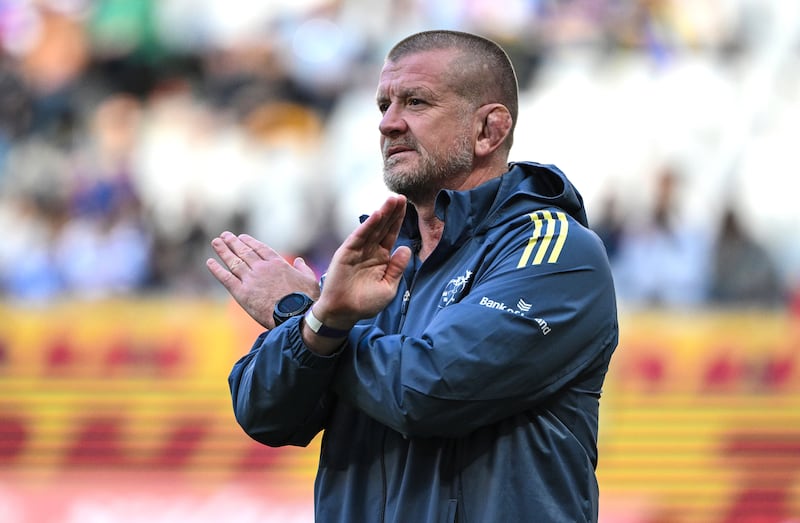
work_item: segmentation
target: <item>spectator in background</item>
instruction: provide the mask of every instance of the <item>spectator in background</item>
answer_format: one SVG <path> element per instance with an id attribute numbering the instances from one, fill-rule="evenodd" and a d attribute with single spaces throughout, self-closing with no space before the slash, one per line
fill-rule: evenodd
<path id="1" fill-rule="evenodd" d="M 728 306 L 761 306 L 774 307 L 785 303 L 786 297 L 776 266 L 766 250 L 745 230 L 735 207 L 729 204 L 724 210 L 714 245 L 712 281 L 710 291 L 711 303 Z"/>
<path id="2" fill-rule="evenodd" d="M 624 222 L 622 217 L 618 199 L 615 194 L 609 193 L 603 198 L 600 213 L 597 219 L 593 223 L 592 228 L 597 234 L 603 242 L 609 259 L 612 263 L 617 257 L 621 240 L 623 235 Z"/>
<path id="3" fill-rule="evenodd" d="M 86 140 L 69 139 L 58 148 L 45 140 L 32 140 L 23 147 L 15 148 L 9 158 L 9 167 L 3 188 L 6 196 L 0 221 L 6 223 L 7 238 L 0 248 L 0 282 L 7 295 L 26 300 L 42 300 L 62 295 L 85 296 L 125 293 L 140 290 L 147 278 L 149 261 L 149 240 L 142 218 L 140 202 L 132 181 L 127 159 L 135 140 L 138 115 L 138 102 L 126 96 L 112 96 L 96 107 Z"/>
<path id="4" fill-rule="evenodd" d="M 269 238 L 275 249 L 287 256 L 303 254 L 311 247 L 318 236 L 328 204 L 327 187 L 328 166 L 319 161 L 317 153 L 323 138 L 323 123 L 317 112 L 310 108 L 297 103 L 273 101 L 259 105 L 244 118 L 245 135 L 251 148 L 254 176 L 248 181 L 244 199 L 249 210 L 246 227 L 260 237 Z"/>
<path id="5" fill-rule="evenodd" d="M 621 302 L 634 306 L 693 306 L 703 304 L 707 299 L 709 275 L 709 242 L 706 234 L 690 221 L 682 219 L 678 198 L 679 175 L 673 167 L 668 165 L 663 167 L 655 178 L 655 200 L 651 211 L 642 223 L 628 219 L 620 240 L 618 256 L 612 266 L 619 298 Z"/>
<path id="6" fill-rule="evenodd" d="M 0 54 L 0 185 L 5 172 L 5 162 L 8 152 L 15 140 L 19 139 L 27 130 L 32 120 L 32 102 L 30 94 L 14 63 L 5 54 Z"/>
<path id="7" fill-rule="evenodd" d="M 763 15 L 779 16 L 792 2 L 768 2 L 723 9 L 718 2 L 646 2 L 622 6 L 608 0 L 578 0 L 571 2 L 512 2 L 499 11 L 493 2 L 434 3 L 411 0 L 378 0 L 365 10 L 361 1 L 254 3 L 234 11 L 222 0 L 198 2 L 27 0 L 1 3 L 0 18 L 0 206 L 5 215 L 38 222 L 30 230 L 52 229 L 43 247 L 51 246 L 74 217 L 66 213 L 75 202 L 68 193 L 74 175 L 84 176 L 84 170 L 64 165 L 85 139 L 83 121 L 110 94 L 126 92 L 142 102 L 142 119 L 148 131 L 138 137 L 137 157 L 146 161 L 130 167 L 142 208 L 140 218 L 152 232 L 150 291 L 204 293 L 212 282 L 203 268 L 189 265 L 209 249 L 204 238 L 221 229 L 241 230 L 240 222 L 281 235 L 272 222 L 255 223 L 270 212 L 261 206 L 253 214 L 244 197 L 254 196 L 251 164 L 263 164 L 242 140 L 242 125 L 256 105 L 283 100 L 305 106 L 322 116 L 322 133 L 327 144 L 314 153 L 325 180 L 315 187 L 325 198 L 322 237 L 337 243 L 350 229 L 363 202 L 379 198 L 385 189 L 373 174 L 380 169 L 375 157 L 360 151 L 370 140 L 352 140 L 344 153 L 338 141 L 342 131 L 354 137 L 362 116 L 350 101 L 361 99 L 362 79 L 368 76 L 370 96 L 372 74 L 394 37 L 434 25 L 479 29 L 500 42 L 510 52 L 528 96 L 538 100 L 551 84 L 572 102 L 568 108 L 604 122 L 574 105 L 575 96 L 561 86 L 575 86 L 582 99 L 587 99 L 582 70 L 591 63 L 590 78 L 615 77 L 630 69 L 633 89 L 644 92 L 637 79 L 652 78 L 652 87 L 664 86 L 671 74 L 649 75 L 654 63 L 665 73 L 681 68 L 692 48 L 722 51 L 705 54 L 690 69 L 707 72 L 698 77 L 731 81 L 728 58 L 765 44 Z M 768 111 L 782 118 L 765 118 L 768 127 L 781 123 L 774 136 L 776 148 L 796 134 L 798 98 L 791 89 L 784 89 Z M 587 151 L 598 143 L 595 133 L 567 129 L 571 140 L 535 141 L 543 157 L 559 158 L 558 142 Z M 675 145 L 666 121 L 660 120 L 640 135 Z M 699 138 L 714 135 L 718 128 L 708 127 L 701 136 L 686 132 L 693 122 L 681 119 L 679 136 L 688 143 L 704 147 Z M 634 172 L 649 153 L 640 141 L 639 155 L 628 155 L 614 170 Z M 536 122 L 549 120 L 546 133 L 555 137 L 560 126 L 539 107 L 527 106 L 538 112 Z M 188 110 L 174 109 L 180 102 L 164 103 L 168 92 L 184 91 Z M 776 261 L 790 280 L 793 262 L 775 249 Z M 0 280 L 17 279 L 11 268 L 0 267 Z M 775 76 L 791 83 L 793 68 L 786 67 Z M 620 116 L 620 109 L 604 97 L 602 106 Z M 628 66 L 628 55 L 649 58 Z M 790 157 L 770 154 L 775 161 L 784 165 Z M 237 191 L 227 191 L 232 177 L 238 178 Z M 686 99 L 666 86 L 673 99 Z M 724 119 L 714 119 L 715 125 L 730 127 Z M 768 240 L 764 233 L 754 231 L 758 240 Z M 595 180 L 607 175 L 599 169 Z M 613 241 L 607 244 L 613 259 Z M 588 197 L 593 191 L 582 184 Z"/>
<path id="8" fill-rule="evenodd" d="M 56 297 L 64 292 L 64 282 L 58 267 L 53 248 L 65 222 L 69 219 L 68 197 L 70 190 L 69 178 L 70 152 L 66 144 L 71 140 L 57 141 L 42 135 L 23 135 L 18 138 L 9 149 L 3 165 L 0 180 L 0 227 L 4 232 L 4 239 L 0 244 L 0 293 L 15 299 L 41 301 Z"/>
<path id="9" fill-rule="evenodd" d="M 64 284 L 56 263 L 52 247 L 65 216 L 64 211 L 57 200 L 49 200 L 33 195 L 19 194 L 0 205 L 0 230 L 3 230 L 3 240 L 0 244 L 0 294 L 15 299 L 34 302 L 41 302 L 58 296 L 64 291 Z"/>
<path id="10" fill-rule="evenodd" d="M 141 108 L 136 98 L 122 94 L 115 94 L 103 100 L 93 112 L 87 139 L 73 153 L 75 167 L 67 174 L 71 182 L 69 198 L 70 219 L 61 230 L 56 243 L 56 259 L 68 293 L 80 296 L 99 296 L 132 292 L 141 289 L 148 277 L 150 241 L 141 217 L 141 204 L 132 179 L 130 157 L 137 138 Z"/>

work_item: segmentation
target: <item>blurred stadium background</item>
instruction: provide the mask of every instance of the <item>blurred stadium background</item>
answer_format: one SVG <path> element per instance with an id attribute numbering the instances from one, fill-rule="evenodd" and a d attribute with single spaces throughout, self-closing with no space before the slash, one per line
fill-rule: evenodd
<path id="1" fill-rule="evenodd" d="M 557 164 L 585 195 L 591 223 L 607 244 L 619 290 L 622 339 L 605 388 L 601 432 L 601 523 L 787 523 L 800 521 L 800 210 L 796 178 L 800 173 L 800 6 L 795 0 L 269 0 L 0 0 L 0 523 L 310 521 L 318 440 L 307 449 L 272 449 L 252 443 L 237 427 L 230 411 L 226 378 L 232 363 L 247 350 L 259 330 L 206 274 L 209 240 L 223 230 L 252 233 L 292 257 L 302 254 L 320 273 L 339 240 L 383 198 L 374 89 L 383 55 L 396 40 L 419 29 L 452 28 L 479 32 L 504 44 L 516 64 L 521 86 L 521 118 L 511 158 Z"/>

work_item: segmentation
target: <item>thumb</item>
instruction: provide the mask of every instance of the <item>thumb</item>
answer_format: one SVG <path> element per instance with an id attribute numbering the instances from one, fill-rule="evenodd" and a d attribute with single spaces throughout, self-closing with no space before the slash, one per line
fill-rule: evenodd
<path id="1" fill-rule="evenodd" d="M 385 279 L 393 285 L 398 284 L 411 258 L 412 254 L 411 249 L 406 246 L 399 246 L 392 254 L 385 272 Z"/>
<path id="2" fill-rule="evenodd" d="M 312 277 L 316 280 L 316 275 L 313 269 L 307 264 L 303 258 L 298 256 L 295 259 L 293 263 L 294 268 L 304 274 Z"/>

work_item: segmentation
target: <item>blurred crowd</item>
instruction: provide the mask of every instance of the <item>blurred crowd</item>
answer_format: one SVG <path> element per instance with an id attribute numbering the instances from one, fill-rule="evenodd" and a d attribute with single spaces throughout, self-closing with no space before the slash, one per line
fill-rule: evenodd
<path id="1" fill-rule="evenodd" d="M 449 27 L 481 33 L 498 41 L 511 53 L 521 83 L 521 119 L 512 159 L 557 163 L 577 184 L 589 203 L 590 220 L 607 245 L 622 301 L 641 306 L 730 305 L 785 307 L 800 286 L 798 230 L 800 215 L 791 203 L 791 191 L 775 185 L 798 171 L 787 146 L 800 132 L 800 67 L 800 12 L 779 0 L 474 0 L 431 2 L 426 0 L 295 0 L 260 2 L 224 0 L 0 0 L 0 298 L 33 302 L 149 293 L 197 295 L 222 291 L 205 270 L 209 240 L 224 230 L 251 233 L 290 257 L 301 255 L 321 272 L 338 242 L 384 197 L 373 90 L 383 56 L 394 42 L 413 31 Z"/>

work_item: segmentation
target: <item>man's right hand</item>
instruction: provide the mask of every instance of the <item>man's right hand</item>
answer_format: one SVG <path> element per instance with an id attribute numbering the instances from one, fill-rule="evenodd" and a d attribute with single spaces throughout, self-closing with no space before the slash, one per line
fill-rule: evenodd
<path id="1" fill-rule="evenodd" d="M 319 300 L 313 307 L 314 313 L 325 325 L 337 329 L 349 329 L 359 320 L 373 316 L 385 308 L 395 296 L 405 268 L 410 260 L 412 253 L 408 247 L 400 247 L 393 251 L 406 211 L 406 198 L 402 196 L 390 196 L 379 209 L 369 216 L 343 243 L 336 251 L 327 270 L 324 286 Z"/>

